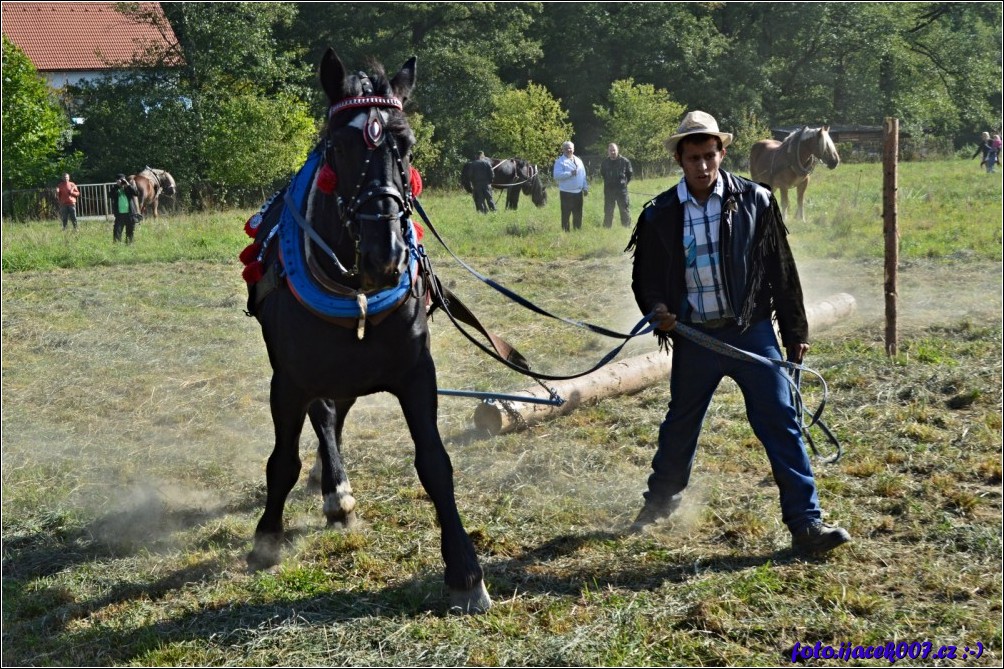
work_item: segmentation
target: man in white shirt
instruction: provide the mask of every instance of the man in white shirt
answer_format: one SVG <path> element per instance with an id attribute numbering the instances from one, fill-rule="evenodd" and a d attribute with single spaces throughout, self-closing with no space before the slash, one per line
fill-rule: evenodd
<path id="1" fill-rule="evenodd" d="M 581 230 L 583 197 L 588 194 L 588 184 L 584 165 L 580 159 L 574 155 L 574 144 L 570 141 L 565 141 L 562 145 L 562 154 L 556 159 L 553 169 L 553 176 L 558 185 L 560 196 L 562 229 L 567 232 L 570 230 L 570 218 L 572 228 Z"/>

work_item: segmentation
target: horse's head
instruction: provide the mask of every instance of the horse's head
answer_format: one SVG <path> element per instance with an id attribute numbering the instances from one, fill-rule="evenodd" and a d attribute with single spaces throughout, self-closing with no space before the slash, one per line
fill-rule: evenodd
<path id="1" fill-rule="evenodd" d="M 840 158 L 836 147 L 829 134 L 829 126 L 823 126 L 818 131 L 817 139 L 818 143 L 815 154 L 829 169 L 834 169 L 840 163 Z"/>
<path id="2" fill-rule="evenodd" d="M 531 196 L 533 203 L 538 207 L 545 207 L 547 200 L 547 196 L 544 183 L 540 175 L 540 171 L 538 166 L 523 159 L 517 159 L 518 171 L 518 176 L 523 183 L 522 188 L 523 193 Z"/>
<path id="3" fill-rule="evenodd" d="M 340 251 L 354 254 L 361 288 L 367 291 L 397 286 L 407 266 L 409 255 L 404 233 L 411 211 L 410 160 L 414 137 L 402 109 L 415 84 L 416 58 L 411 58 L 393 78 L 389 79 L 378 65 L 371 74 L 348 72 L 330 47 L 320 63 L 320 81 L 330 103 L 328 119 L 323 135 L 325 164 L 334 175 L 334 190 L 329 197 L 314 197 L 312 222 Z"/>
<path id="4" fill-rule="evenodd" d="M 159 176 L 164 193 L 170 196 L 176 195 L 177 190 L 176 183 L 172 175 L 165 171 L 161 170 L 158 175 Z"/>

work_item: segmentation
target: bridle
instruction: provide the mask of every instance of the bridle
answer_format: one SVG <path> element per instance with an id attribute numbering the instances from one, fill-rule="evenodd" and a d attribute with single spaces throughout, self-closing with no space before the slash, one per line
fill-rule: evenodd
<path id="1" fill-rule="evenodd" d="M 411 204 L 412 200 L 410 180 L 396 142 L 390 141 L 389 145 L 404 192 L 393 183 L 364 186 L 369 166 L 376 151 L 385 144 L 385 114 L 379 110 L 388 108 L 400 110 L 404 107 L 398 98 L 372 94 L 372 85 L 365 73 L 358 73 L 363 85 L 364 95 L 345 98 L 329 107 L 329 120 L 342 111 L 354 109 L 369 110 L 361 129 L 367 146 L 367 151 L 356 183 L 347 202 L 340 194 L 335 197 L 337 215 L 352 238 L 354 249 L 354 262 L 351 269 L 346 268 L 336 253 L 320 236 L 309 221 L 299 215 L 298 208 L 290 201 L 288 192 L 286 206 L 292 209 L 298 222 L 310 238 L 333 262 L 340 273 L 349 279 L 360 274 L 362 223 L 386 220 L 408 220 L 412 212 Z M 365 204 L 379 197 L 392 197 L 398 204 L 398 214 L 367 214 L 360 211 Z M 322 171 L 329 170 L 333 183 L 337 185 L 337 175 L 330 136 L 325 141 Z"/>

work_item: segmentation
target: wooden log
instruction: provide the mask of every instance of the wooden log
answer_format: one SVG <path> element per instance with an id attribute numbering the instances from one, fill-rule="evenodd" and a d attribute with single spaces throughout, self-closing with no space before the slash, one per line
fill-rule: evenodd
<path id="1" fill-rule="evenodd" d="M 667 382 L 671 369 L 671 356 L 657 351 L 610 363 L 593 373 L 576 379 L 550 382 L 550 386 L 566 401 L 560 406 L 540 404 L 508 403 L 506 407 L 494 402 L 482 402 L 476 408 L 473 419 L 476 430 L 493 434 L 507 433 L 555 416 L 567 414 L 582 405 L 597 399 L 638 392 L 654 384 Z M 841 292 L 806 308 L 810 330 L 824 329 L 851 315 L 857 307 L 854 297 Z M 544 388 L 537 386 L 518 393 L 533 398 L 547 399 L 549 394 Z"/>

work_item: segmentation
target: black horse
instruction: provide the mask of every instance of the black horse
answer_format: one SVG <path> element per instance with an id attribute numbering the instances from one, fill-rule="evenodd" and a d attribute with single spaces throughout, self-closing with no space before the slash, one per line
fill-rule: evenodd
<path id="1" fill-rule="evenodd" d="M 340 446 L 345 416 L 358 397 L 384 391 L 397 396 L 413 440 L 417 473 L 436 510 L 451 606 L 467 612 L 485 612 L 491 605 L 474 547 L 463 527 L 454 496 L 452 466 L 437 427 L 437 387 L 435 366 L 431 356 L 423 274 L 420 270 L 415 230 L 410 219 L 413 193 L 410 158 L 414 137 L 402 108 L 415 84 L 416 59 L 412 57 L 392 79 L 377 66 L 372 74 L 348 72 L 330 47 L 320 62 L 320 82 L 331 104 L 322 140 L 286 189 L 248 222 L 256 240 L 242 256 L 251 290 L 248 306 L 260 323 L 272 370 L 270 403 L 276 441 L 266 467 L 267 499 L 248 559 L 249 568 L 262 569 L 279 563 L 282 541 L 284 504 L 302 469 L 297 445 L 307 415 L 318 437 L 324 509 L 329 525 L 350 527 L 356 520 L 356 501 L 341 461 Z"/>
<path id="2" fill-rule="evenodd" d="M 506 209 L 517 210 L 520 194 L 530 195 L 536 207 L 545 207 L 547 200 L 546 187 L 540 175 L 540 171 L 538 167 L 521 158 L 500 159 L 488 158 L 492 165 L 492 175 L 491 188 L 506 190 Z M 461 181 L 464 188 L 468 193 L 477 192 L 477 179 L 482 177 L 473 160 L 462 168 Z"/>

